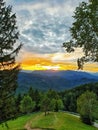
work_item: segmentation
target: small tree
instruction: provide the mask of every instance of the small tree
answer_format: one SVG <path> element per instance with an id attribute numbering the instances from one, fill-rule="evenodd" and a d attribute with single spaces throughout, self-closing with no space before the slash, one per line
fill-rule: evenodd
<path id="1" fill-rule="evenodd" d="M 56 99 L 52 99 L 50 102 L 50 109 L 51 111 L 55 111 L 56 103 Z"/>
<path id="2" fill-rule="evenodd" d="M 63 103 L 61 99 L 52 99 L 50 102 L 50 109 L 51 111 L 55 111 L 58 112 L 58 111 L 63 109 L 64 107 Z"/>
<path id="3" fill-rule="evenodd" d="M 98 100 L 97 102 L 95 93 L 88 91 L 87 91 L 81 95 L 80 96 L 77 100 L 77 110 L 79 113 L 83 122 L 90 125 L 94 123 L 93 122 L 96 117 L 97 115 L 98 117 Z"/>
<path id="4" fill-rule="evenodd" d="M 38 90 L 33 90 L 33 88 L 31 86 L 28 92 L 28 95 L 32 98 L 33 102 L 34 100 L 36 104 L 35 109 L 35 111 L 39 111 L 40 110 L 40 106 L 41 94 Z"/>
<path id="5" fill-rule="evenodd" d="M 50 108 L 50 99 L 46 96 L 48 95 L 45 95 L 42 100 L 40 106 L 41 104 L 41 110 L 45 112 L 45 117 L 47 115 L 47 111 L 48 113 L 51 109 Z"/>
<path id="6" fill-rule="evenodd" d="M 32 101 L 31 97 L 27 95 L 28 96 L 24 96 L 24 97 L 21 101 L 20 106 L 20 110 L 24 113 L 28 113 L 32 112 L 35 107 L 35 103 L 36 102 Z"/>
<path id="7" fill-rule="evenodd" d="M 58 111 L 63 109 L 64 107 L 63 103 L 61 99 L 57 99 L 59 100 L 55 100 L 55 111 L 58 112 Z"/>

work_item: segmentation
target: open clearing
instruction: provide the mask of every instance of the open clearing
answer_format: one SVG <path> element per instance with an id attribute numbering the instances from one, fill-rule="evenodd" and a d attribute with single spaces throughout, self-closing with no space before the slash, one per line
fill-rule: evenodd
<path id="1" fill-rule="evenodd" d="M 87 125 L 81 122 L 79 118 L 72 115 L 64 112 L 60 112 L 56 113 L 57 112 L 51 112 L 46 116 L 45 117 L 44 113 L 38 112 L 40 113 L 36 113 L 20 117 L 15 120 L 12 120 L 8 122 L 9 128 L 9 130 L 98 130 L 98 128 L 96 128 L 92 126 Z M 0 130 L 7 130 L 7 128 L 0 125 Z"/>

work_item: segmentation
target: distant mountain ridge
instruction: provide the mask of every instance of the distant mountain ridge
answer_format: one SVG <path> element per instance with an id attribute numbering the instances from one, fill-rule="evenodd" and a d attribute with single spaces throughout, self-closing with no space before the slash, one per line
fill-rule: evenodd
<path id="1" fill-rule="evenodd" d="M 24 92 L 26 91 L 31 87 L 35 89 L 39 89 L 40 90 L 45 91 L 49 89 L 53 89 L 58 91 L 62 91 L 66 89 L 68 89 L 84 84 L 94 82 L 98 82 L 98 76 L 94 75 L 93 74 L 81 71 L 73 71 L 69 70 L 65 71 L 58 71 L 46 70 L 44 71 L 21 71 L 18 76 L 18 82 L 19 86 L 17 90 L 19 92 Z"/>

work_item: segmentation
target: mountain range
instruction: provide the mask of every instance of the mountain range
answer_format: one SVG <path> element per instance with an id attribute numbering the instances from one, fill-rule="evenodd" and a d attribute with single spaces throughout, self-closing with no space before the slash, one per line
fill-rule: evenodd
<path id="1" fill-rule="evenodd" d="M 40 90 L 45 91 L 49 89 L 51 89 L 59 91 L 63 91 L 63 90 L 72 88 L 83 84 L 95 82 L 98 82 L 98 75 L 97 75 L 93 73 L 89 73 L 81 71 L 73 71 L 69 70 L 65 71 L 56 71 L 50 70 L 47 70 L 43 71 L 23 71 L 19 72 L 18 79 L 18 86 L 19 86 L 17 90 L 17 92 L 21 92 L 23 93 L 27 91 L 28 91 L 28 90 L 31 86 L 32 88 Z"/>

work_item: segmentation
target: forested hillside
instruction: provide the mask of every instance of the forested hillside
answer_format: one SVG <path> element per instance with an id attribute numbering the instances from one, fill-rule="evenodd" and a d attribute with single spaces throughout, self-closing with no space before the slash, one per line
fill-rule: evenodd
<path id="1" fill-rule="evenodd" d="M 21 72 L 19 74 L 18 78 L 18 82 L 19 88 L 18 86 L 17 92 L 27 92 L 31 86 L 34 89 L 43 90 L 41 91 L 46 91 L 50 89 L 52 89 L 58 91 L 64 91 L 65 89 L 69 89 L 83 84 L 95 82 L 98 82 L 98 76 L 93 75 L 89 73 L 80 71 L 71 71 L 67 70 L 69 71 L 35 71 L 27 72 L 29 71 Z"/>
<path id="2" fill-rule="evenodd" d="M 15 103 L 17 107 L 16 111 L 15 113 L 19 114 L 28 112 L 29 111 L 31 112 L 34 111 L 40 111 L 40 110 L 44 111 L 44 110 L 48 111 L 48 110 L 52 111 L 65 110 L 63 111 L 77 112 L 77 100 L 81 94 L 85 93 L 87 91 L 94 92 L 97 96 L 97 100 L 98 98 L 98 82 L 96 83 L 91 83 L 83 85 L 67 90 L 62 91 L 60 92 L 50 89 L 47 91 L 43 91 L 32 89 L 32 87 L 31 86 L 27 92 L 23 94 L 24 93 L 21 93 L 15 96 Z M 27 109 L 26 106 L 24 111 L 25 100 L 27 105 Z M 29 106 L 29 110 L 28 110 L 28 106 Z M 31 103 L 33 105 L 30 105 Z M 30 101 L 30 104 L 29 103 Z"/>

